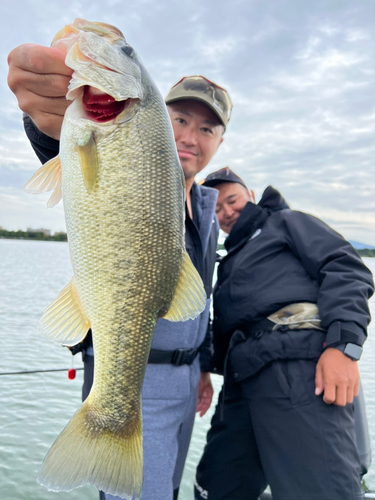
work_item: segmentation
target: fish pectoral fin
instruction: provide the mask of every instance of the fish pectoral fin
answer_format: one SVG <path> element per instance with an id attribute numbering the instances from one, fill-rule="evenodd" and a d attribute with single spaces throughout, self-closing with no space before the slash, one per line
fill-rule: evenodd
<path id="1" fill-rule="evenodd" d="M 93 132 L 89 130 L 82 138 L 78 139 L 76 147 L 78 152 L 82 174 L 85 186 L 88 193 L 92 192 L 96 183 L 98 174 L 99 166 L 98 158 L 97 153 L 97 148 Z"/>
<path id="2" fill-rule="evenodd" d="M 205 309 L 206 301 L 206 295 L 202 280 L 200 276 L 187 253 L 184 253 L 183 263 L 173 299 L 168 312 L 163 316 L 165 320 L 174 321 L 185 321 L 189 319 L 194 319 Z"/>
<path id="3" fill-rule="evenodd" d="M 105 425 L 108 420 L 108 412 L 104 415 L 101 408 L 97 408 L 93 402 L 90 395 L 68 423 L 47 454 L 37 477 L 38 483 L 52 491 L 69 491 L 89 483 L 95 486 L 99 490 L 122 498 L 139 500 L 142 486 L 143 464 L 141 405 L 140 399 L 136 411 L 128 412 L 128 421 L 121 423 L 114 422 L 113 429 Z"/>
<path id="4" fill-rule="evenodd" d="M 65 346 L 72 346 L 82 341 L 87 334 L 90 327 L 90 323 L 85 314 L 81 305 L 73 278 L 69 284 L 63 289 L 55 300 L 45 310 L 38 323 L 38 326 L 42 334 L 52 340 Z"/>
<path id="5" fill-rule="evenodd" d="M 37 194 L 54 190 L 48 202 L 46 207 L 51 208 L 57 204 L 62 199 L 62 193 L 61 166 L 59 156 L 57 156 L 50 160 L 37 170 L 27 183 L 25 184 L 24 189 L 27 193 Z"/>

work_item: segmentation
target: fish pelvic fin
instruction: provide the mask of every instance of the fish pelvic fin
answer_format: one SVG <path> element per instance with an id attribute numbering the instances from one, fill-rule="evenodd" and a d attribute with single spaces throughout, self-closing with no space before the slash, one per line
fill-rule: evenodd
<path id="1" fill-rule="evenodd" d="M 168 311 L 163 317 L 167 320 L 176 322 L 181 321 L 185 321 L 189 319 L 194 319 L 205 309 L 206 303 L 206 294 L 201 277 L 191 261 L 190 257 L 185 250 L 183 258 L 183 264 L 172 302 Z"/>
<path id="2" fill-rule="evenodd" d="M 82 341 L 86 335 L 90 326 L 90 322 L 87 318 L 82 307 L 75 284 L 74 277 L 69 284 L 62 290 L 58 296 L 45 310 L 38 323 L 38 327 L 43 335 L 58 343 L 67 346 L 72 346 Z"/>
<path id="3" fill-rule="evenodd" d="M 92 192 L 96 183 L 98 174 L 99 166 L 96 143 L 94 137 L 94 133 L 90 131 L 85 134 L 86 135 L 77 141 L 77 149 L 83 178 L 86 189 L 89 194 Z"/>
<path id="4" fill-rule="evenodd" d="M 124 427 L 124 432 L 105 429 L 102 423 L 101 416 L 105 421 L 105 415 L 96 414 L 96 420 L 90 419 L 90 414 L 99 410 L 90 408 L 90 395 L 56 440 L 45 458 L 37 477 L 37 482 L 47 489 L 53 491 L 70 491 L 75 488 L 80 487 L 88 483 L 94 485 L 97 489 L 122 498 L 139 500 L 142 486 L 143 474 L 142 427 L 141 416 L 141 405 L 139 401 L 139 410 L 130 427 Z M 99 427 L 94 422 L 99 423 Z"/>
<path id="5" fill-rule="evenodd" d="M 39 168 L 25 185 L 24 190 L 29 193 L 37 194 L 54 190 L 47 203 L 47 207 L 51 208 L 57 204 L 62 198 L 62 189 L 61 168 L 59 156 L 56 156 Z"/>

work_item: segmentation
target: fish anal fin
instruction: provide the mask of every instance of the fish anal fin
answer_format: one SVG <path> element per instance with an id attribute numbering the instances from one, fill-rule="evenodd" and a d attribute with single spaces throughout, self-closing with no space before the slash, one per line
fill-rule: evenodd
<path id="1" fill-rule="evenodd" d="M 88 193 L 92 192 L 96 183 L 98 174 L 99 167 L 97 149 L 93 131 L 89 131 L 84 137 L 80 138 L 77 142 L 77 148 L 81 169 L 82 174 L 85 186 Z"/>
<path id="2" fill-rule="evenodd" d="M 90 395 L 72 418 L 50 449 L 42 465 L 37 478 L 38 483 L 52 491 L 69 491 L 89 483 L 94 485 L 97 489 L 122 498 L 139 500 L 142 486 L 143 469 L 142 429 L 141 416 L 141 401 L 139 401 L 139 411 L 134 415 L 130 432 L 128 427 L 124 433 L 108 430 L 105 425 L 107 415 L 102 415 Z M 95 413 L 95 420 L 91 417 Z"/>
<path id="3" fill-rule="evenodd" d="M 172 302 L 168 311 L 163 317 L 164 319 L 175 322 L 180 321 L 185 321 L 189 319 L 194 319 L 205 309 L 206 301 L 206 295 L 202 280 L 199 274 L 187 253 L 185 251 L 183 258 L 183 264 Z"/>
<path id="4" fill-rule="evenodd" d="M 67 346 L 72 346 L 82 341 L 87 334 L 90 327 L 90 323 L 83 310 L 75 285 L 74 277 L 69 284 L 63 289 L 55 300 L 47 307 L 38 323 L 38 327 L 43 335 L 58 343 Z"/>
<path id="5" fill-rule="evenodd" d="M 61 168 L 59 156 L 56 156 L 39 168 L 25 185 L 24 190 L 29 193 L 36 194 L 42 193 L 50 191 L 54 191 L 49 200 L 47 206 L 50 208 L 57 204 L 62 197 L 62 191 Z"/>

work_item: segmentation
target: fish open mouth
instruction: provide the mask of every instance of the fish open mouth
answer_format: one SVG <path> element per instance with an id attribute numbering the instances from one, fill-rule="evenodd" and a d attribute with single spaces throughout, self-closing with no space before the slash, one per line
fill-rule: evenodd
<path id="1" fill-rule="evenodd" d="M 117 101 L 111 96 L 91 86 L 85 86 L 84 89 L 82 103 L 83 101 L 83 106 L 89 118 L 94 121 L 102 123 L 113 120 L 128 107 L 137 100 L 131 98 L 121 101 Z"/>

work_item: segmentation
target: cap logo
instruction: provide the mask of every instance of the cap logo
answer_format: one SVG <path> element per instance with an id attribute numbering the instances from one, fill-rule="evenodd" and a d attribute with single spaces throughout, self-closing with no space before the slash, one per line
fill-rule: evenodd
<path id="1" fill-rule="evenodd" d="M 259 228 L 258 228 L 249 239 L 250 240 L 254 239 L 261 234 L 262 230 Z"/>

